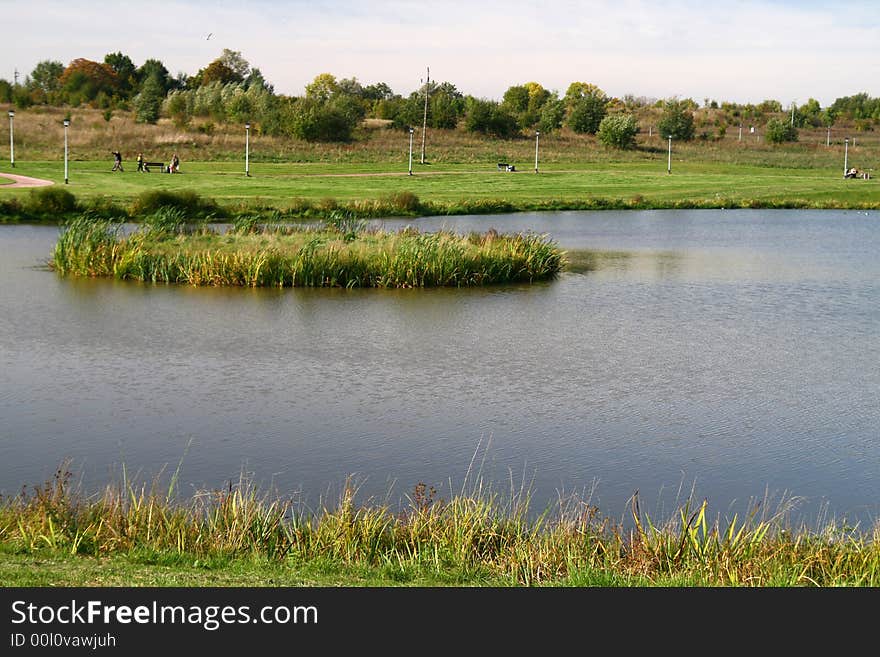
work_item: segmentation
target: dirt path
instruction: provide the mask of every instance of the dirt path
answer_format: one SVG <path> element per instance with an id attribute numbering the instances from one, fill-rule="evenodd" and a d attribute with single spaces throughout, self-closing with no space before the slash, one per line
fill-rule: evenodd
<path id="1" fill-rule="evenodd" d="M 46 186 L 55 184 L 52 181 L 24 176 L 6 173 L 0 173 L 0 177 L 10 179 L 14 181 L 12 184 L 4 184 L 0 185 L 0 189 L 9 188 L 36 187 Z"/>

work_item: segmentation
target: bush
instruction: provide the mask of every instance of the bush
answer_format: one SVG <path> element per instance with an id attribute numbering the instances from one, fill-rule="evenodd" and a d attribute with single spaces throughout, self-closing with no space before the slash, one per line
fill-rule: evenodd
<path id="1" fill-rule="evenodd" d="M 512 137 L 519 133 L 519 126 L 515 117 L 494 101 L 480 100 L 474 99 L 471 104 L 465 122 L 465 128 L 470 132 L 476 132 L 501 138 L 507 138 Z"/>
<path id="2" fill-rule="evenodd" d="M 24 208 L 27 213 L 39 216 L 55 216 L 64 215 L 77 210 L 78 205 L 75 196 L 64 188 L 52 186 L 31 191 Z"/>
<path id="3" fill-rule="evenodd" d="M 542 108 L 538 125 L 541 132 L 548 133 L 555 131 L 562 127 L 565 116 L 565 103 L 560 100 L 550 100 Z"/>
<path id="4" fill-rule="evenodd" d="M 633 115 L 629 114 L 617 114 L 605 117 L 601 122 L 597 134 L 600 141 L 607 146 L 622 149 L 629 149 L 635 147 L 635 137 L 639 130 L 637 123 Z"/>
<path id="5" fill-rule="evenodd" d="M 357 123 L 357 119 L 344 113 L 338 108 L 330 104 L 324 104 L 314 99 L 304 98 L 297 102 L 293 109 L 291 129 L 294 136 L 305 141 L 318 142 L 349 141 L 353 130 Z"/>
<path id="6" fill-rule="evenodd" d="M 0 199 L 0 223 L 5 223 L 14 221 L 23 215 L 23 209 L 20 201 L 16 198 L 11 198 L 9 199 Z"/>
<path id="7" fill-rule="evenodd" d="M 775 118 L 771 118 L 768 122 L 765 129 L 765 137 L 767 142 L 772 143 L 794 142 L 798 140 L 798 130 L 788 122 Z"/>
<path id="8" fill-rule="evenodd" d="M 150 76 L 143 85 L 139 94 L 135 97 L 134 102 L 136 113 L 136 120 L 142 123 L 155 124 L 159 118 L 161 105 L 164 98 L 164 94 L 160 81 L 154 76 Z"/>
<path id="9" fill-rule="evenodd" d="M 387 199 L 391 206 L 399 210 L 409 212 L 415 212 L 420 209 L 421 205 L 417 196 L 411 192 L 407 191 L 401 191 L 389 195 Z"/>
<path id="10" fill-rule="evenodd" d="M 571 109 L 568 119 L 568 125 L 573 131 L 578 133 L 595 134 L 598 130 L 601 123 L 606 114 L 607 100 L 603 97 L 595 95 L 588 95 L 575 101 Z"/>
<path id="11" fill-rule="evenodd" d="M 693 139 L 695 133 L 694 118 L 687 102 L 672 99 L 665 102 L 663 112 L 657 126 L 659 134 L 664 138 L 671 136 L 673 139 L 687 141 Z"/>
<path id="12" fill-rule="evenodd" d="M 169 208 L 178 209 L 192 216 L 204 216 L 218 212 L 219 208 L 213 200 L 202 199 L 197 193 L 189 190 L 176 192 L 163 190 L 148 190 L 138 195 L 133 203 L 131 211 L 132 216 L 139 216 L 153 214 L 161 210 Z"/>

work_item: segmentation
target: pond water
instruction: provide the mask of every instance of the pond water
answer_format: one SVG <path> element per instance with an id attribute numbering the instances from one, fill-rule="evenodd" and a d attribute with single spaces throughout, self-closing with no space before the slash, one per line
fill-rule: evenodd
<path id="1" fill-rule="evenodd" d="M 638 490 L 642 507 L 667 518 L 685 497 L 708 498 L 710 511 L 726 516 L 762 500 L 769 506 L 793 499 L 796 518 L 812 523 L 828 517 L 870 524 L 880 513 L 880 213 L 852 211 L 682 211 L 573 212 L 387 220 L 385 227 L 546 233 L 568 251 L 573 266 L 554 282 L 475 289 L 393 290 L 219 289 L 61 278 L 43 266 L 59 233 L 57 227 L 0 225 L 0 494 L 45 481 L 65 458 L 87 491 L 119 479 L 123 472 L 145 482 L 178 469 L 183 494 L 249 479 L 259 487 L 318 506 L 323 498 L 334 500 L 349 476 L 359 487 L 358 499 L 399 503 L 421 481 L 445 496 L 479 485 L 504 497 L 528 490 L 536 513 L 570 494 L 586 498 L 607 516 L 626 518 L 629 498 Z"/>

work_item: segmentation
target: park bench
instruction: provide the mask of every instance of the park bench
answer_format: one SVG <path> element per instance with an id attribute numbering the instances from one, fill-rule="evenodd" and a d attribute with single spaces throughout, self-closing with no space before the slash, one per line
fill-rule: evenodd
<path id="1" fill-rule="evenodd" d="M 509 164 L 505 162 L 499 162 L 497 165 L 498 170 L 501 171 L 515 171 L 515 166 Z"/>
<path id="2" fill-rule="evenodd" d="M 146 160 L 143 164 L 144 172 L 150 172 L 149 167 L 158 167 L 161 172 L 165 173 L 165 167 L 164 163 L 160 162 L 146 162 Z"/>

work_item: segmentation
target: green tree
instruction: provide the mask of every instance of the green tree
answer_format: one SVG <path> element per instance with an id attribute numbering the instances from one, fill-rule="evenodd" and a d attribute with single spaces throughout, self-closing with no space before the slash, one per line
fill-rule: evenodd
<path id="1" fill-rule="evenodd" d="M 574 132 L 581 133 L 595 134 L 607 112 L 607 99 L 601 96 L 593 95 L 589 95 L 575 100 L 569 111 L 567 124 Z"/>
<path id="2" fill-rule="evenodd" d="M 274 86 L 267 82 L 259 69 L 253 68 L 245 80 L 245 86 L 249 89 L 255 87 L 259 87 L 269 92 L 274 94 Z"/>
<path id="3" fill-rule="evenodd" d="M 766 99 L 756 106 L 756 111 L 761 114 L 782 112 L 782 105 L 778 100 L 770 99 Z"/>
<path id="4" fill-rule="evenodd" d="M 772 143 L 794 142 L 798 140 L 798 132 L 796 127 L 792 126 L 790 121 L 784 121 L 774 117 L 769 120 L 765 128 L 765 138 L 767 142 Z"/>
<path id="5" fill-rule="evenodd" d="M 822 115 L 822 109 L 819 102 L 811 97 L 805 104 L 795 109 L 795 123 L 796 127 L 804 127 L 808 125 L 815 127 L 823 126 Z"/>
<path id="6" fill-rule="evenodd" d="M 310 84 L 306 85 L 305 89 L 307 98 L 322 102 L 327 102 L 338 90 L 338 84 L 335 76 L 329 73 L 321 73 L 316 76 Z"/>
<path id="7" fill-rule="evenodd" d="M 597 135 L 600 141 L 604 144 L 611 147 L 621 149 L 630 149 L 635 147 L 635 138 L 639 131 L 638 125 L 634 116 L 630 114 L 615 114 L 604 117 L 601 121 Z"/>
<path id="8" fill-rule="evenodd" d="M 466 130 L 480 133 L 501 138 L 509 138 L 514 136 L 520 131 L 515 117 L 506 109 L 494 101 L 479 99 L 471 99 L 465 121 Z"/>
<path id="9" fill-rule="evenodd" d="M 158 75 L 151 75 L 143 84 L 140 92 L 133 101 L 135 110 L 136 118 L 137 122 L 154 124 L 158 120 L 163 99 L 164 99 L 164 91 Z"/>
<path id="10" fill-rule="evenodd" d="M 238 75 L 234 70 L 219 60 L 215 60 L 200 72 L 199 81 L 199 86 L 205 86 L 218 81 L 221 84 L 225 84 L 242 82 L 243 78 Z"/>
<path id="11" fill-rule="evenodd" d="M 569 110 L 574 106 L 576 102 L 584 98 L 591 97 L 607 100 L 607 96 L 604 91 L 597 86 L 590 83 L 577 81 L 570 84 L 566 92 L 564 99 Z"/>
<path id="12" fill-rule="evenodd" d="M 30 76 L 31 88 L 39 90 L 47 96 L 58 92 L 61 88 L 61 83 L 60 79 L 65 67 L 62 62 L 58 61 L 45 60 L 38 63 L 33 70 Z"/>
<path id="13" fill-rule="evenodd" d="M 465 113 L 465 104 L 464 97 L 452 83 L 444 82 L 435 86 L 431 92 L 429 98 L 428 125 L 434 128 L 447 129 L 454 129 Z M 421 102 L 424 103 L 424 96 L 420 94 Z M 425 107 L 422 103 L 422 112 Z"/>
<path id="14" fill-rule="evenodd" d="M 505 109 L 516 117 L 520 127 L 524 129 L 534 126 L 539 122 L 544 104 L 551 98 L 551 94 L 536 82 L 529 82 L 522 85 L 511 86 L 505 93 L 501 104 Z"/>
<path id="15" fill-rule="evenodd" d="M 329 103 L 322 103 L 317 98 L 306 97 L 298 100 L 293 109 L 291 117 L 291 130 L 295 137 L 308 141 L 318 141 L 322 142 L 350 140 L 354 125 L 351 120 L 338 109 Z"/>
<path id="16" fill-rule="evenodd" d="M 138 84 L 137 68 L 129 57 L 120 52 L 106 54 L 104 58 L 104 63 L 109 66 L 116 74 L 119 80 L 119 89 L 121 94 L 126 97 L 131 94 Z"/>
<path id="17" fill-rule="evenodd" d="M 249 62 L 242 57 L 241 52 L 224 48 L 221 55 L 215 61 L 222 64 L 234 73 L 237 82 L 244 81 L 248 76 L 251 70 Z"/>
<path id="18" fill-rule="evenodd" d="M 342 94 L 352 96 L 359 98 L 363 98 L 364 90 L 363 85 L 354 77 L 352 78 L 344 78 L 337 81 L 335 93 L 338 94 Z"/>
<path id="19" fill-rule="evenodd" d="M 663 110 L 657 124 L 659 134 L 664 138 L 671 136 L 677 140 L 689 141 L 693 139 L 695 132 L 694 116 L 690 108 L 690 103 L 672 98 L 664 101 Z"/>
<path id="20" fill-rule="evenodd" d="M 524 85 L 516 85 L 508 88 L 505 92 L 502 98 L 502 106 L 510 112 L 518 115 L 524 113 L 528 110 L 529 100 L 529 89 Z"/>
<path id="21" fill-rule="evenodd" d="M 166 99 L 165 110 L 167 114 L 171 117 L 177 126 L 181 127 L 187 125 L 190 121 L 192 113 L 191 99 L 192 95 L 189 91 L 175 90 L 170 93 Z"/>
<path id="22" fill-rule="evenodd" d="M 155 77 L 159 83 L 162 91 L 163 96 L 171 89 L 175 86 L 174 81 L 171 77 L 167 69 L 161 61 L 156 59 L 147 59 L 137 70 L 137 79 L 142 86 L 150 77 Z"/>
<path id="23" fill-rule="evenodd" d="M 545 103 L 542 108 L 538 125 L 539 129 L 546 134 L 557 130 L 561 128 L 564 122 L 566 109 L 564 100 L 559 99 L 552 99 Z"/>
<path id="24" fill-rule="evenodd" d="M 389 100 L 395 96 L 394 92 L 389 85 L 383 82 L 380 82 L 364 87 L 363 92 L 364 98 L 370 101 Z"/>
<path id="25" fill-rule="evenodd" d="M 385 118 L 391 118 L 393 122 L 394 127 L 401 129 L 407 129 L 410 127 L 421 126 L 423 120 L 424 102 L 424 95 L 416 91 L 410 94 L 408 98 L 404 99 L 400 102 L 386 102 L 382 109 L 387 109 L 389 113 Z"/>

